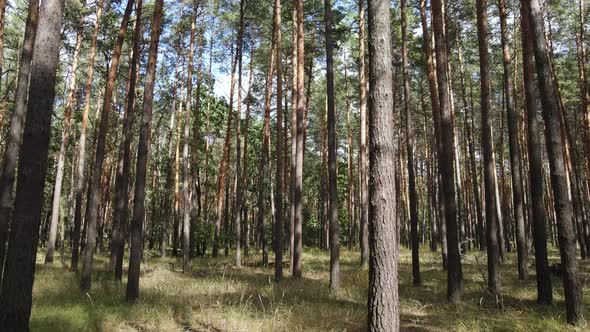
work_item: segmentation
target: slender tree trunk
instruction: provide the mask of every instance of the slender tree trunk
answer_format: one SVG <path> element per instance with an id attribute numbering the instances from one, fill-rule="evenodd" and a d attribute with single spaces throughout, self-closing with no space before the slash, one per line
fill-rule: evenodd
<path id="1" fill-rule="evenodd" d="M 87 72 L 87 77 L 85 85 L 85 93 L 80 132 L 78 144 L 78 157 L 76 165 L 75 202 L 72 256 L 71 261 L 71 271 L 78 271 L 78 264 L 80 240 L 80 232 L 82 221 L 82 203 L 84 191 L 84 183 L 86 179 L 84 175 L 85 171 L 86 145 L 88 119 L 90 108 L 92 89 L 92 85 L 94 77 L 94 68 L 97 44 L 97 40 L 103 9 L 103 0 L 97 0 L 96 19 L 94 26 L 89 54 L 89 62 Z"/>
<path id="2" fill-rule="evenodd" d="M 11 118 L 9 131 L 7 140 L 5 144 L 5 149 L 0 178 L 0 282 L 4 264 L 9 233 L 10 218 L 13 201 L 12 193 L 16 177 L 19 152 L 23 138 L 23 128 L 25 125 L 27 110 L 27 101 L 29 85 L 29 78 L 31 71 L 31 63 L 34 53 L 34 46 L 36 38 L 39 13 L 39 0 L 29 0 L 28 13 L 25 29 L 25 34 L 23 44 L 20 53 L 20 63 L 15 93 L 14 110 Z"/>
<path id="3" fill-rule="evenodd" d="M 493 156 L 490 117 L 491 108 L 490 103 L 489 63 L 488 42 L 487 0 L 477 0 L 477 22 L 481 84 L 482 142 L 484 165 L 485 199 L 485 207 L 487 239 L 488 281 L 488 289 L 495 297 L 499 294 L 498 259 L 499 250 L 498 247 L 497 226 L 497 215 L 495 197 L 495 176 L 494 178 L 495 166 Z"/>
<path id="4" fill-rule="evenodd" d="M 451 121 L 451 117 L 447 68 L 448 57 L 446 43 L 446 38 L 444 30 L 444 16 L 442 10 L 441 0 L 432 0 L 433 27 L 435 36 L 436 61 L 437 65 L 438 93 L 440 105 L 441 121 L 442 154 L 439 156 L 439 160 L 442 182 L 439 184 L 443 187 L 444 195 L 442 195 L 445 215 L 443 224 L 446 226 L 446 236 L 448 247 L 448 265 L 447 298 L 452 303 L 458 303 L 460 300 L 460 292 L 462 279 L 461 262 L 459 247 L 456 213 L 455 198 L 455 188 L 453 168 L 453 145 L 454 136 Z"/>
<path id="5" fill-rule="evenodd" d="M 384 0 L 370 0 L 368 9 L 369 27 L 369 78 L 370 82 L 369 105 L 369 147 L 370 155 L 369 188 L 369 237 L 370 251 L 368 309 L 368 330 L 373 331 L 398 331 L 400 323 L 399 312 L 398 277 L 398 256 L 397 225 L 388 221 L 396 219 L 396 195 L 394 158 L 396 154 L 392 125 L 393 121 L 392 74 L 390 3 Z"/>
<path id="6" fill-rule="evenodd" d="M 32 60 L 27 110 L 27 120 L 25 124 L 20 156 L 13 220 L 5 263 L 5 270 L 0 298 L 0 330 L 13 331 L 27 331 L 31 312 L 33 283 L 41 217 L 51 129 L 51 119 L 55 94 L 56 76 L 59 59 L 60 34 L 64 0 L 44 0 L 39 8 L 40 16 L 38 34 L 34 47 L 36 56 Z M 33 18 L 37 17 L 37 6 L 31 8 Z"/>
<path id="7" fill-rule="evenodd" d="M 129 302 L 135 302 L 139 297 L 139 285 L 140 267 L 143 250 L 143 224 L 145 216 L 145 192 L 151 127 L 154 89 L 159 41 L 161 32 L 163 12 L 163 0 L 156 0 L 154 10 L 154 14 L 152 22 L 152 29 L 148 57 L 148 63 L 145 80 L 143 108 L 137 156 L 135 191 L 134 197 L 133 212 L 130 233 L 131 238 L 130 243 L 130 255 L 128 279 L 126 293 L 126 300 Z"/>
<path id="8" fill-rule="evenodd" d="M 303 188 L 303 168 L 304 146 L 304 84 L 304 59 L 305 55 L 304 51 L 303 0 L 294 0 L 294 4 L 297 8 L 297 72 L 296 95 L 297 99 L 296 124 L 297 133 L 296 142 L 296 158 L 294 199 L 292 203 L 295 207 L 294 211 L 295 215 L 294 221 L 293 274 L 295 278 L 302 278 L 302 264 L 303 242 L 302 238 L 303 210 L 302 194 Z"/>
<path id="9" fill-rule="evenodd" d="M 409 197 L 411 230 L 412 269 L 413 281 L 414 286 L 420 284 L 419 250 L 418 227 L 419 220 L 418 211 L 418 198 L 416 190 L 416 183 L 414 169 L 414 133 L 413 128 L 410 84 L 409 65 L 407 41 L 407 33 L 406 0 L 401 0 L 401 15 L 402 47 L 403 76 L 404 84 L 404 106 L 406 118 L 405 128 L 406 142 Z"/>
<path id="10" fill-rule="evenodd" d="M 330 0 L 324 0 L 325 18 L 325 35 L 326 57 L 327 86 L 326 90 L 327 94 L 327 118 L 328 135 L 329 193 L 329 223 L 330 245 L 330 289 L 333 291 L 338 291 L 340 286 L 340 264 L 339 259 L 340 253 L 338 207 L 337 177 L 336 132 L 336 118 L 334 84 L 333 57 L 332 32 L 332 6 Z"/>
<path id="11" fill-rule="evenodd" d="M 511 74 L 511 57 L 509 47 L 507 20 L 506 0 L 499 0 L 498 6 L 499 6 L 501 29 L 503 55 L 504 73 L 504 90 L 506 101 L 507 118 L 509 133 L 510 159 L 511 167 L 514 213 L 516 228 L 516 232 L 518 263 L 518 276 L 520 280 L 528 279 L 528 254 L 526 240 L 524 216 L 524 209 L 522 199 L 522 175 L 520 166 L 521 162 L 518 138 L 518 121 L 513 99 L 513 84 Z"/>
<path id="12" fill-rule="evenodd" d="M 359 87 L 360 93 L 359 97 L 360 131 L 359 156 L 359 169 L 360 209 L 360 235 L 361 257 L 361 265 L 365 270 L 369 265 L 369 257 L 368 212 L 369 208 L 368 189 L 368 176 L 367 171 L 368 167 L 367 154 L 367 114 L 366 110 L 367 104 L 366 98 L 367 92 L 365 56 L 365 0 L 359 0 Z"/>
<path id="13" fill-rule="evenodd" d="M 185 111 L 183 145 L 183 152 L 182 156 L 183 164 L 182 174 L 183 180 L 182 190 L 183 198 L 183 240 L 182 244 L 183 256 L 183 273 L 188 273 L 191 271 L 190 260 L 190 242 L 191 226 L 190 222 L 191 210 L 190 189 L 189 158 L 190 127 L 191 123 L 192 101 L 192 85 L 195 41 L 196 29 L 196 23 L 199 0 L 195 0 L 193 6 L 193 12 L 191 20 L 190 45 L 189 47 L 187 76 L 186 107 Z M 197 153 L 196 150 L 191 153 Z M 195 131 L 193 135 L 197 134 Z"/>
<path id="14" fill-rule="evenodd" d="M 237 54 L 234 54 L 232 47 L 231 68 L 230 104 L 230 111 L 227 118 L 227 123 L 224 142 L 222 159 L 220 164 L 219 179 L 217 195 L 217 204 L 215 230 L 213 248 L 213 257 L 217 257 L 219 252 L 219 246 L 221 226 L 223 215 L 224 192 L 226 184 L 226 179 L 228 171 L 228 166 L 230 157 L 229 152 L 231 137 L 233 110 L 233 98 L 235 82 L 235 75 L 237 58 Z"/>
<path id="15" fill-rule="evenodd" d="M 98 215 L 98 209 L 100 201 L 100 180 L 103 170 L 103 163 L 105 158 L 106 138 L 109 125 L 109 118 L 112 105 L 112 99 L 115 86 L 116 76 L 122 48 L 131 11 L 133 7 L 134 0 L 128 0 L 118 34 L 110 64 L 104 98 L 97 139 L 97 144 L 95 156 L 95 162 L 93 166 L 92 182 L 90 190 L 89 201 L 89 207 L 85 221 L 87 224 L 87 236 L 85 246 L 82 276 L 80 284 L 81 291 L 85 292 L 91 289 L 91 276 L 96 240 L 96 227 Z"/>
<path id="16" fill-rule="evenodd" d="M 282 50 L 281 13 L 281 0 L 275 0 L 274 27 L 276 49 L 275 53 L 276 59 L 276 78 L 277 82 L 276 91 L 276 105 L 277 109 L 276 130 L 276 170 L 275 174 L 276 180 L 275 211 L 275 216 L 274 237 L 273 241 L 275 249 L 275 281 L 280 282 L 283 277 L 283 270 L 282 266 L 283 260 L 283 239 L 282 235 L 283 229 L 283 159 L 283 108 L 282 110 L 283 92 L 282 81 L 283 77 L 282 66 Z"/>
<path id="17" fill-rule="evenodd" d="M 538 0 L 527 0 L 527 9 L 529 13 L 530 31 L 533 42 L 537 74 L 541 97 L 542 111 L 545 124 L 545 132 L 551 175 L 551 180 L 556 209 L 560 253 L 563 271 L 562 276 L 566 303 L 567 321 L 575 325 L 584 322 L 583 313 L 582 291 L 578 274 L 578 265 L 576 259 L 576 241 L 572 223 L 573 215 L 572 204 L 568 197 L 566 171 L 561 133 L 559 108 L 555 83 L 552 77 L 543 26 L 543 18 Z"/>
<path id="18" fill-rule="evenodd" d="M 241 151 L 241 125 L 242 95 L 242 65 L 243 59 L 242 55 L 243 47 L 244 17 L 244 0 L 240 0 L 240 26 L 238 34 L 237 48 L 238 68 L 238 91 L 237 104 L 236 127 L 236 199 L 234 215 L 234 220 L 233 220 L 235 229 L 236 249 L 235 264 L 237 268 L 241 268 L 241 247 L 242 243 L 241 234 L 241 211 L 243 203 L 243 191 L 244 185 L 242 177 L 246 175 L 241 172 L 242 169 L 241 164 L 242 160 Z M 278 108 L 279 110 L 281 102 L 279 101 L 277 110 Z M 244 163 L 248 162 L 244 159 Z M 246 156 L 246 151 L 244 153 Z"/>
<path id="19" fill-rule="evenodd" d="M 128 87 L 123 128 L 123 138 L 121 142 L 120 153 L 122 152 L 122 160 L 118 162 L 115 195 L 115 205 L 113 217 L 113 224 L 111 254 L 111 259 L 114 263 L 115 281 L 122 281 L 125 239 L 127 234 L 127 226 L 129 203 L 129 189 L 131 161 L 131 144 L 133 132 L 132 131 L 135 114 L 135 93 L 136 86 L 140 47 L 142 11 L 142 0 L 138 0 L 136 4 L 136 16 L 134 33 L 132 54 L 130 66 Z"/>
<path id="20" fill-rule="evenodd" d="M 53 263 L 59 218 L 59 214 L 61 198 L 61 191 L 64 174 L 65 156 L 68 145 L 71 127 L 71 118 L 72 110 L 76 105 L 76 98 L 75 94 L 76 86 L 76 73 L 78 66 L 80 51 L 83 39 L 83 31 L 82 26 L 78 26 L 76 41 L 71 65 L 70 66 L 70 79 L 64 113 L 64 122 L 62 134 L 62 138 L 56 166 L 56 173 L 52 205 L 51 220 L 45 260 L 45 263 Z"/>
<path id="21" fill-rule="evenodd" d="M 266 267 L 268 264 L 268 254 L 266 234 L 265 230 L 266 208 L 266 188 L 270 186 L 270 181 L 266 178 L 270 176 L 269 167 L 270 139 L 270 118 L 273 78 L 273 74 L 275 67 L 275 60 L 281 58 L 276 55 L 276 38 L 275 31 L 273 28 L 271 47 L 269 56 L 270 62 L 265 85 L 265 93 L 264 114 L 262 134 L 262 154 L 259 167 L 258 200 L 257 204 L 258 208 L 257 222 L 259 226 L 259 235 L 260 241 L 259 243 L 262 247 L 262 265 Z"/>

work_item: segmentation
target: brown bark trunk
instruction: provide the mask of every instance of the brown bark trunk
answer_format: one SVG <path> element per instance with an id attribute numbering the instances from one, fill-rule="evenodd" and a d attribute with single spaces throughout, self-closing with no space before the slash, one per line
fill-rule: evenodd
<path id="1" fill-rule="evenodd" d="M 145 80 L 143 103 L 143 107 L 137 156 L 135 190 L 134 196 L 133 213 L 130 230 L 130 254 L 128 278 L 126 293 L 126 300 L 133 303 L 139 299 L 139 287 L 140 267 L 143 250 L 143 226 L 145 215 L 145 195 L 151 127 L 154 89 L 159 41 L 162 27 L 163 5 L 163 0 L 156 0 L 153 14 L 151 38 L 148 55 L 148 62 Z"/>
<path id="2" fill-rule="evenodd" d="M 51 129 L 51 119 L 55 94 L 56 74 L 59 61 L 60 31 L 64 4 L 64 0 L 44 0 L 39 9 L 40 16 L 38 34 L 34 47 L 36 56 L 32 58 L 27 110 L 27 120 L 25 124 L 20 156 L 13 220 L 5 263 L 5 270 L 0 298 L 0 330 L 27 331 L 31 312 L 33 283 L 41 217 Z M 32 16 L 37 17 L 36 7 L 32 7 Z"/>
<path id="3" fill-rule="evenodd" d="M 80 132 L 77 150 L 78 156 L 76 167 L 75 200 L 74 225 L 73 234 L 73 241 L 71 264 L 71 271 L 77 271 L 78 267 L 80 236 L 80 232 L 82 221 L 82 203 L 84 191 L 84 183 L 86 179 L 85 174 L 86 144 L 88 119 L 90 108 L 92 85 L 94 77 L 94 68 L 97 44 L 97 39 L 100 25 L 100 21 L 103 11 L 103 0 L 98 0 L 96 10 L 96 19 L 94 26 L 89 54 L 89 62 L 87 72 L 87 78 L 85 84 L 85 93 Z"/>
<path id="4" fill-rule="evenodd" d="M 565 296 L 567 317 L 568 322 L 575 325 L 584 321 L 583 314 L 582 292 L 578 274 L 578 266 L 575 254 L 576 250 L 575 237 L 572 220 L 573 214 L 572 204 L 568 197 L 566 170 L 560 124 L 559 107 L 555 83 L 552 77 L 549 57 L 547 53 L 543 24 L 543 18 L 538 0 L 526 0 L 528 6 L 531 35 L 533 41 L 536 66 L 545 126 L 545 132 L 551 175 L 551 182 L 556 205 L 556 210 L 560 253 L 563 270 L 562 275 Z"/>
<path id="5" fill-rule="evenodd" d="M 97 144 L 93 169 L 89 199 L 89 208 L 86 214 L 85 221 L 87 224 L 87 236 L 85 246 L 82 276 L 80 284 L 80 289 L 84 292 L 90 290 L 91 284 L 91 276 L 96 240 L 96 229 L 100 199 L 100 180 L 103 170 L 103 163 L 105 158 L 106 138 L 109 125 L 109 120 L 112 103 L 112 99 L 115 86 L 116 76 L 122 48 L 129 19 L 133 6 L 134 0 L 128 0 L 118 33 L 109 69 L 107 83 L 105 90 L 103 105 L 98 131 Z"/>
<path id="6" fill-rule="evenodd" d="M 8 238 L 9 236 L 10 214 L 13 202 L 13 189 L 16 176 L 19 151 L 23 137 L 23 129 L 25 122 L 27 111 L 27 102 L 29 83 L 29 78 L 31 71 L 31 63 L 34 53 L 34 46 L 36 38 L 39 12 L 39 0 L 30 0 L 28 8 L 28 13 L 23 44 L 20 54 L 20 64 L 18 74 L 18 80 L 15 92 L 14 110 L 11 119 L 9 132 L 5 147 L 4 157 L 2 163 L 2 171 L 0 177 L 0 273 L 4 266 Z"/>
<path id="7" fill-rule="evenodd" d="M 396 212 L 395 192 L 396 194 L 394 156 L 396 155 L 394 137 L 391 124 L 393 124 L 392 67 L 390 11 L 389 1 L 381 0 L 371 0 L 368 7 L 369 29 L 369 77 L 370 83 L 369 104 L 369 149 L 370 153 L 369 190 L 369 241 L 371 254 L 369 268 L 368 321 L 368 329 L 372 331 L 398 331 L 400 326 L 397 263 L 398 255 L 397 226 L 389 221 L 395 220 Z"/>

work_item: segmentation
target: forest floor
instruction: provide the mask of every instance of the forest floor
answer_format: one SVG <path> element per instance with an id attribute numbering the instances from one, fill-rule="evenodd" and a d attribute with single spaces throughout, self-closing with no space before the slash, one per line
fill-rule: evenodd
<path id="1" fill-rule="evenodd" d="M 243 269 L 233 268 L 233 257 L 199 258 L 193 260 L 193 274 L 182 274 L 181 259 L 166 258 L 162 259 L 153 254 L 142 265 L 140 301 L 133 306 L 124 301 L 125 285 L 112 281 L 112 274 L 106 270 L 107 257 L 99 254 L 96 260 L 91 293 L 81 294 L 78 290 L 77 276 L 68 270 L 69 260 L 58 260 L 51 266 L 44 265 L 41 251 L 38 257 L 33 296 L 33 308 L 30 326 L 32 331 L 288 331 L 310 330 L 314 331 L 339 330 L 365 330 L 368 272 L 358 267 L 359 253 L 343 250 L 341 254 L 342 289 L 336 296 L 329 291 L 329 254 L 316 249 L 307 249 L 303 258 L 303 279 L 292 280 L 285 269 L 286 279 L 278 287 L 273 281 L 273 268 L 258 267 L 258 256 L 245 257 Z M 525 282 L 517 279 L 514 254 L 509 254 L 501 269 L 501 288 L 503 309 L 497 309 L 495 300 L 485 292 L 485 255 L 471 252 L 463 259 L 464 286 L 461 305 L 448 304 L 446 298 L 446 272 L 441 269 L 439 255 L 423 247 L 421 253 L 421 268 L 422 286 L 412 287 L 410 252 L 403 247 L 400 253 L 399 282 L 402 329 L 416 331 L 561 331 L 575 330 L 566 324 L 563 292 L 560 278 L 553 278 L 554 306 L 540 306 L 535 304 L 536 290 L 532 264 L 530 270 L 532 278 Z M 590 317 L 590 263 L 581 261 L 581 278 L 584 284 L 586 317 Z M 550 261 L 558 262 L 558 252 L 552 249 Z"/>

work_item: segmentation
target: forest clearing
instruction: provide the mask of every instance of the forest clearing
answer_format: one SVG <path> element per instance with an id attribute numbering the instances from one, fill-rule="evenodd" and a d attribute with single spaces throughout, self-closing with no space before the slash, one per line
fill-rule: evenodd
<path id="1" fill-rule="evenodd" d="M 195 259 L 192 275 L 182 274 L 180 260 L 171 258 L 162 259 L 155 253 L 146 253 L 146 268 L 142 275 L 142 302 L 135 306 L 129 305 L 119 294 L 124 291 L 122 285 L 112 280 L 105 268 L 108 264 L 108 258 L 102 254 L 97 257 L 97 285 L 88 296 L 72 290 L 76 282 L 75 276 L 63 273 L 69 263 L 58 258 L 53 266 L 44 265 L 39 255 L 31 324 L 32 331 L 290 331 L 365 330 L 368 273 L 358 266 L 359 252 L 343 251 L 341 255 L 342 273 L 342 290 L 335 296 L 331 295 L 328 287 L 329 273 L 329 255 L 315 248 L 304 252 L 305 278 L 301 280 L 286 278 L 280 286 L 273 282 L 273 271 L 259 266 L 260 255 L 253 255 L 243 262 L 244 268 L 236 270 L 230 257 Z M 561 308 L 563 304 L 562 290 L 556 286 L 554 306 L 542 306 L 535 303 L 536 290 L 533 284 L 517 280 L 514 254 L 508 257 L 500 272 L 503 291 L 503 310 L 497 310 L 494 298 L 486 291 L 484 255 L 470 254 L 464 258 L 465 287 L 463 291 L 463 303 L 456 307 L 446 300 L 446 275 L 439 265 L 438 256 L 425 250 L 423 258 L 423 285 L 413 288 L 411 277 L 411 252 L 402 249 L 400 253 L 400 302 L 401 330 L 413 331 L 576 331 L 572 326 L 568 328 Z M 590 279 L 590 265 L 585 262 L 580 266 L 583 280 Z M 558 252 L 551 251 L 550 263 L 559 262 Z M 586 280 L 584 292 L 590 291 Z M 558 284 L 559 276 L 552 279 Z"/>

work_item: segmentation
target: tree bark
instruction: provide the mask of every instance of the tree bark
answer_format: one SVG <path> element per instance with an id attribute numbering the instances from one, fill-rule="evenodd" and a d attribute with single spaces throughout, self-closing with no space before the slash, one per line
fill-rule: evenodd
<path id="1" fill-rule="evenodd" d="M 98 132 L 96 150 L 89 198 L 89 207 L 87 211 L 85 221 L 87 224 L 87 236 L 85 245 L 83 267 L 80 288 L 83 293 L 91 289 L 91 276 L 96 240 L 96 229 L 100 199 L 100 180 L 102 176 L 103 168 L 103 163 L 105 158 L 106 138 L 109 125 L 109 118 L 112 105 L 112 99 L 115 86 L 116 76 L 122 48 L 129 19 L 133 6 L 134 0 L 128 0 L 118 33 L 108 74 L 107 84 L 105 90 L 103 105 Z"/>
<path id="2" fill-rule="evenodd" d="M 295 179 L 295 186 L 294 199 L 292 203 L 295 207 L 294 212 L 295 216 L 294 221 L 293 276 L 296 278 L 302 278 L 302 263 L 303 243 L 302 239 L 303 207 L 302 203 L 303 179 L 304 140 L 304 110 L 305 106 L 304 101 L 304 61 L 305 53 L 304 51 L 303 0 L 294 0 L 294 4 L 297 8 L 297 72 L 296 95 L 297 102 L 296 121 L 296 156 Z"/>
<path id="3" fill-rule="evenodd" d="M 499 258 L 497 227 L 498 227 L 495 194 L 495 166 L 493 156 L 493 152 L 491 132 L 490 115 L 491 110 L 490 97 L 488 39 L 487 4 L 487 0 L 477 0 L 477 25 L 479 50 L 481 102 L 482 124 L 482 144 L 484 164 L 485 202 L 485 212 L 487 236 L 488 284 L 488 288 L 493 296 L 498 296 L 499 292 L 498 262 Z"/>
<path id="4" fill-rule="evenodd" d="M 340 252 L 338 208 L 337 176 L 336 125 L 336 117 L 334 87 L 333 52 L 332 31 L 332 6 L 330 0 L 324 0 L 325 17 L 325 33 L 327 85 L 326 91 L 327 95 L 327 120 L 328 134 L 329 194 L 329 219 L 330 253 L 330 289 L 334 292 L 339 290 L 340 284 L 340 264 L 339 260 Z"/>
<path id="5" fill-rule="evenodd" d="M 368 177 L 367 170 L 368 166 L 367 155 L 367 115 L 366 111 L 367 103 L 366 99 L 367 91 L 366 75 L 365 52 L 365 0 L 359 0 L 359 92 L 360 135 L 359 152 L 359 169 L 360 209 L 360 235 L 361 257 L 361 268 L 366 269 L 369 265 L 368 220 L 369 199 L 368 201 Z"/>
<path id="6" fill-rule="evenodd" d="M 432 0 L 433 28 L 435 36 L 436 63 L 441 120 L 441 134 L 442 152 L 439 156 L 439 162 L 442 182 L 440 184 L 444 192 L 443 201 L 445 215 L 443 224 L 446 226 L 446 238 L 448 246 L 448 265 L 447 298 L 452 303 L 458 303 L 460 300 L 460 292 L 462 279 L 461 264 L 461 260 L 459 249 L 458 233 L 456 216 L 454 175 L 453 170 L 454 138 L 451 120 L 451 115 L 449 93 L 449 87 L 447 68 L 448 57 L 446 43 L 446 38 L 444 28 L 444 16 L 442 10 L 441 0 Z"/>
<path id="7" fill-rule="evenodd" d="M 20 154 L 13 220 L 5 263 L 5 270 L 0 298 L 0 329 L 10 331 L 28 331 L 32 300 L 32 292 L 42 210 L 51 128 L 51 119 L 55 95 L 56 75 L 59 59 L 60 36 L 64 0 L 44 0 L 39 9 L 40 16 L 38 34 L 34 47 L 34 56 L 32 60 L 27 109 L 27 120 L 25 124 Z M 34 5 L 30 17 L 37 18 L 37 9 Z"/>
<path id="8" fill-rule="evenodd" d="M 274 29 L 276 49 L 275 53 L 276 59 L 276 105 L 277 109 L 276 128 L 276 170 L 275 174 L 276 180 L 275 209 L 275 216 L 274 237 L 273 241 L 275 250 L 275 282 L 280 282 L 283 277 L 283 236 L 282 238 L 284 216 L 283 211 L 283 117 L 283 111 L 282 106 L 283 92 L 282 81 L 283 77 L 282 64 L 282 50 L 281 13 L 281 0 L 275 0 L 274 24 Z"/>
<path id="9" fill-rule="evenodd" d="M 369 95 L 369 143 L 370 159 L 369 184 L 369 241 L 371 254 L 369 268 L 368 321 L 368 330 L 373 331 L 398 331 L 400 323 L 399 312 L 398 277 L 398 253 L 397 226 L 389 220 L 395 220 L 396 214 L 395 158 L 396 153 L 393 130 L 391 124 L 393 123 L 392 66 L 390 9 L 389 0 L 368 0 L 369 52 L 369 83 L 371 88 Z"/>
<path id="10" fill-rule="evenodd" d="M 140 267 L 143 250 L 143 226 L 145 215 L 145 192 L 151 127 L 154 89 L 159 41 L 161 32 L 163 11 L 163 0 L 156 0 L 153 14 L 152 27 L 148 57 L 148 63 L 145 80 L 143 107 L 137 156 L 135 189 L 133 209 L 133 215 L 130 230 L 130 255 L 128 281 L 126 291 L 126 300 L 133 303 L 139 299 L 139 287 Z"/>
<path id="11" fill-rule="evenodd" d="M 82 220 L 82 203 L 84 191 L 84 183 L 86 179 L 85 174 L 86 143 L 88 119 L 90 108 L 92 85 L 94 77 L 94 68 L 97 44 L 97 40 L 100 24 L 100 20 L 103 13 L 103 0 L 98 0 L 96 11 L 96 19 L 94 26 L 89 54 L 89 62 L 87 72 L 87 77 L 85 85 L 85 93 L 80 132 L 78 144 L 78 156 L 76 166 L 75 201 L 74 215 L 73 244 L 72 248 L 71 271 L 78 271 L 78 264 L 80 240 L 80 232 Z"/>
<path id="12" fill-rule="evenodd" d="M 118 163 L 117 170 L 115 196 L 115 204 L 113 217 L 113 221 L 111 253 L 111 261 L 114 265 L 115 281 L 122 281 L 125 239 L 127 234 L 127 226 L 129 203 L 129 184 L 130 180 L 132 131 L 135 114 L 135 102 L 137 75 L 139 58 L 141 31 L 142 9 L 142 0 L 137 0 L 136 7 L 136 14 L 131 61 L 130 65 L 129 78 L 123 128 L 123 136 L 119 153 L 122 158 Z"/>
<path id="13" fill-rule="evenodd" d="M 412 115 L 412 104 L 410 86 L 409 63 L 408 54 L 406 0 L 401 0 L 401 19 L 402 41 L 402 58 L 404 89 L 404 104 L 406 120 L 405 127 L 407 159 L 408 183 L 409 195 L 411 234 L 412 266 L 413 285 L 418 285 L 422 282 L 420 280 L 419 249 L 418 227 L 419 221 L 417 202 L 418 198 L 416 190 L 416 183 L 414 169 L 414 133 Z"/>
<path id="14" fill-rule="evenodd" d="M 57 161 L 55 182 L 53 196 L 50 227 L 45 260 L 45 263 L 53 263 L 59 217 L 62 184 L 64 175 L 65 156 L 69 141 L 71 126 L 71 118 L 72 110 L 76 105 L 76 72 L 78 68 L 79 56 L 83 38 L 83 30 L 81 24 L 77 28 L 76 42 L 70 68 L 70 79 L 64 113 L 64 120 L 61 143 Z"/>
<path id="15" fill-rule="evenodd" d="M 568 195 L 566 171 L 560 124 L 560 114 L 555 83 L 551 73 L 549 57 L 546 47 L 543 18 L 538 0 L 525 0 L 528 6 L 531 37 L 533 42 L 537 75 L 541 97 L 542 111 L 545 124 L 545 133 L 551 176 L 551 182 L 555 201 L 560 253 L 562 265 L 562 277 L 564 288 L 567 318 L 568 322 L 575 325 L 584 322 L 583 313 L 582 291 L 578 274 L 578 266 L 576 258 L 576 241 L 572 223 L 573 215 L 572 205 Z"/>
<path id="16" fill-rule="evenodd" d="M 29 83 L 29 77 L 31 73 L 31 62 L 34 55 L 34 46 L 38 28 L 39 4 L 39 0 L 29 0 L 28 13 L 26 24 L 24 39 L 20 54 L 20 62 L 17 85 L 15 92 L 14 110 L 11 117 L 9 133 L 5 145 L 4 157 L 2 163 L 2 170 L 0 176 L 0 273 L 4 266 L 7 244 L 9 233 L 10 217 L 13 201 L 13 188 L 16 177 L 19 152 L 23 138 L 23 128 L 25 125 L 27 110 L 27 102 Z"/>

